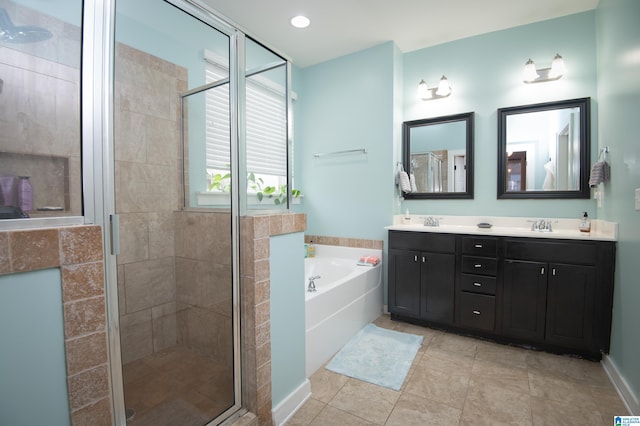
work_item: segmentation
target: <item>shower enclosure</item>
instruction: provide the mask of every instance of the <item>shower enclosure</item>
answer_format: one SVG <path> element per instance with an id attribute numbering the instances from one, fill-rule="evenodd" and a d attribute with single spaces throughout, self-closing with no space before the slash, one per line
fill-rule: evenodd
<path id="1" fill-rule="evenodd" d="M 287 124 L 288 72 L 287 62 L 204 9 L 200 3 L 187 1 L 119 0 L 116 4 L 115 28 L 114 135 L 115 212 L 119 227 L 119 253 L 117 257 L 118 302 L 124 409 L 128 424 L 171 425 L 216 424 L 242 408 L 240 378 L 239 246 L 240 216 L 252 211 L 287 209 L 289 196 Z"/>

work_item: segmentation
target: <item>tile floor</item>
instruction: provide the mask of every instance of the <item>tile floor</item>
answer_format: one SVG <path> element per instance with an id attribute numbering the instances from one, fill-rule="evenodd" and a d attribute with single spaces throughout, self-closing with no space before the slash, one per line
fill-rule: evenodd
<path id="1" fill-rule="evenodd" d="M 233 404 L 233 386 L 231 369 L 201 354 L 197 351 L 184 346 L 174 346 L 125 365 L 123 369 L 123 375 L 126 407 L 135 409 L 135 416 L 127 421 L 127 425 L 172 426 L 201 426 L 219 415 Z"/>
<path id="2" fill-rule="evenodd" d="M 613 415 L 629 415 L 600 364 L 585 360 L 502 345 L 390 320 L 386 314 L 375 321 L 377 326 L 425 336 L 423 342 L 400 392 L 343 376 L 321 368 L 311 378 L 312 396 L 286 424 L 287 426 L 374 425 L 396 426 L 455 425 L 598 425 L 613 425 Z"/>

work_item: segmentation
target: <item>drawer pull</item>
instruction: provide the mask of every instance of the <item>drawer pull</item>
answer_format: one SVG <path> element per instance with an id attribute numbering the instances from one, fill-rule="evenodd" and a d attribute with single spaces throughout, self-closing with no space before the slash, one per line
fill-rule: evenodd
<path id="1" fill-rule="evenodd" d="M 477 310 L 473 310 L 472 313 L 476 315 L 481 315 L 481 312 Z"/>
<path id="2" fill-rule="evenodd" d="M 482 264 L 475 264 L 474 267 L 477 268 L 482 268 Z"/>
<path id="3" fill-rule="evenodd" d="M 482 284 L 478 282 L 474 282 L 473 285 L 477 287 L 481 287 L 482 285 Z"/>
<path id="4" fill-rule="evenodd" d="M 475 244 L 475 248 L 482 248 L 483 247 L 482 244 Z"/>
<path id="5" fill-rule="evenodd" d="M 414 262 L 417 262 L 418 260 L 418 256 L 416 256 L 418 255 L 414 256 Z"/>

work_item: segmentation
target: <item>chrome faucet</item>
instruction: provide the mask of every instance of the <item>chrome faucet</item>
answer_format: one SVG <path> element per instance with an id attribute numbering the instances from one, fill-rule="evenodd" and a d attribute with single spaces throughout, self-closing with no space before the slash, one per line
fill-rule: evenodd
<path id="1" fill-rule="evenodd" d="M 423 225 L 426 226 L 438 227 L 439 226 L 439 222 L 438 219 L 431 216 L 424 218 L 424 222 Z"/>
<path id="2" fill-rule="evenodd" d="M 539 219 L 541 220 L 535 220 L 531 221 L 532 223 L 531 229 L 532 231 L 543 232 L 552 232 L 552 222 L 553 221 L 549 220 Z"/>
<path id="3" fill-rule="evenodd" d="M 315 282 L 314 281 L 321 278 L 321 276 L 317 275 L 313 276 L 308 278 L 309 282 L 307 291 L 310 292 L 316 292 Z"/>

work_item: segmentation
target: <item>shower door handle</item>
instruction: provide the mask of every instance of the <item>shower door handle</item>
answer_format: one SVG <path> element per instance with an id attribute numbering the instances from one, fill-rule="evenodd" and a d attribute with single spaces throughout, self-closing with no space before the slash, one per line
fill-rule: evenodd
<path id="1" fill-rule="evenodd" d="M 114 255 L 120 255 L 119 227 L 119 216 L 116 214 L 109 214 L 109 231 L 111 254 Z"/>

